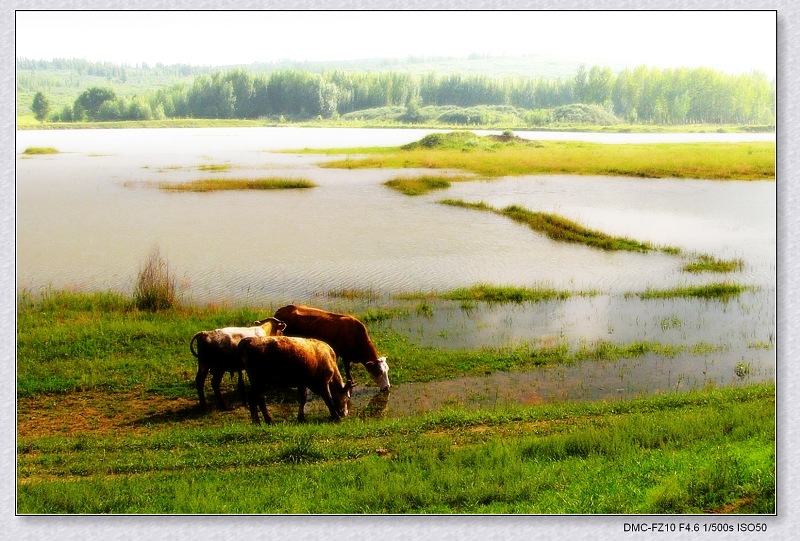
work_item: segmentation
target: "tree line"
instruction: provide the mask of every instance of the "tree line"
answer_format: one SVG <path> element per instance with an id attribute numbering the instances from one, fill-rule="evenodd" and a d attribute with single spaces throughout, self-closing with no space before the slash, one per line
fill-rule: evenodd
<path id="1" fill-rule="evenodd" d="M 129 97 L 117 96 L 111 88 L 92 87 L 86 90 L 71 104 L 58 111 L 49 111 L 45 94 L 37 92 L 35 113 L 40 120 L 71 121 L 143 120 L 173 118 L 284 118 L 290 120 L 337 117 L 358 111 L 390 106 L 406 107 L 406 121 L 413 122 L 417 111 L 424 106 L 506 106 L 528 111 L 550 111 L 576 104 L 590 105 L 608 112 L 621 122 L 648 124 L 693 124 L 697 123 L 762 125 L 775 123 L 775 82 L 762 73 L 728 74 L 708 68 L 686 68 L 664 69 L 643 66 L 614 73 L 610 68 L 581 66 L 574 77 L 563 79 L 511 77 L 498 78 L 481 75 L 435 74 L 414 75 L 396 72 L 362 72 L 336 71 L 316 73 L 297 69 L 282 69 L 266 74 L 249 72 L 240 68 L 196 75 L 191 84 L 178 84 L 146 94 Z M 558 121 L 551 115 L 538 115 Z"/>

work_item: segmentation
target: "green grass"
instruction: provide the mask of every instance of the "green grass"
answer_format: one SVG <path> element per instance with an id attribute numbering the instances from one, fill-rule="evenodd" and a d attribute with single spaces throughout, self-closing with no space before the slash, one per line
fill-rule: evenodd
<path id="1" fill-rule="evenodd" d="M 384 185 L 405 195 L 414 196 L 427 194 L 432 191 L 446 189 L 450 187 L 452 182 L 457 181 L 472 180 L 466 177 L 449 177 L 439 176 L 424 175 L 415 177 L 400 177 L 384 182 Z"/>
<path id="2" fill-rule="evenodd" d="M 214 172 L 224 172 L 230 170 L 233 166 L 229 163 L 225 163 L 221 164 L 201 164 L 196 168 L 201 171 Z"/>
<path id="3" fill-rule="evenodd" d="M 168 191 L 197 192 L 230 191 L 255 190 L 273 190 L 306 189 L 316 187 L 316 184 L 306 179 L 298 178 L 284 178 L 271 177 L 267 178 L 247 179 L 203 179 L 187 182 L 164 182 L 158 184 L 159 188 Z"/>
<path id="4" fill-rule="evenodd" d="M 48 393 L 66 393 L 91 390 L 118 392 L 134 390 L 188 398 L 196 396 L 193 383 L 197 367 L 187 344 L 196 331 L 235 325 L 246 325 L 274 313 L 274 306 L 229 308 L 222 306 L 199 307 L 178 304 L 158 311 L 140 310 L 131 298 L 113 293 L 77 293 L 48 290 L 41 298 L 24 292 L 18 298 L 17 325 L 17 392 L 19 397 L 33 397 Z M 572 351 L 565 342 L 526 342 L 514 345 L 473 349 L 443 348 L 421 345 L 380 323 L 405 318 L 414 313 L 425 315 L 431 312 L 430 302 L 437 298 L 471 303 L 478 302 L 534 302 L 560 300 L 575 293 L 537 288 L 511 288 L 483 285 L 438 294 L 410 295 L 407 300 L 423 302 L 412 306 L 371 306 L 354 314 L 366 324 L 378 350 L 390 359 L 393 384 L 484 375 L 491 372 L 528 370 L 545 365 L 614 358 L 633 358 L 652 353 L 665 357 L 681 354 L 702 354 L 697 345 L 668 346 L 650 341 L 615 344 L 602 341 L 586 343 Z M 587 296 L 593 292 L 578 292 Z"/>
<path id="5" fill-rule="evenodd" d="M 666 289 L 648 289 L 644 292 L 635 294 L 643 299 L 663 299 L 685 297 L 726 301 L 743 293 L 753 288 L 739 284 L 727 282 L 721 282 L 704 285 Z"/>
<path id="6" fill-rule="evenodd" d="M 20 514 L 197 513 L 306 513 L 357 514 L 467 513 L 598 514 L 775 513 L 775 388 L 770 384 L 596 404 L 563 404 L 470 411 L 449 410 L 409 418 L 377 420 L 347 419 L 341 423 L 297 424 L 288 422 L 254 428 L 246 419 L 208 427 L 184 427 L 179 423 L 147 427 L 136 433 L 92 434 L 26 438 L 17 442 L 18 471 L 17 510 Z"/>
<path id="7" fill-rule="evenodd" d="M 712 272 L 717 273 L 727 273 L 741 271 L 744 266 L 744 262 L 741 258 L 729 260 L 720 259 L 706 254 L 701 254 L 697 260 L 684 265 L 683 270 L 687 272 L 696 273 Z"/>
<path id="8" fill-rule="evenodd" d="M 479 410 L 456 407 L 421 415 L 379 419 L 354 415 L 337 424 L 320 418 L 299 426 L 291 415 L 270 426 L 252 426 L 244 408 L 201 415 L 195 411 L 195 359 L 188 353 L 188 340 L 197 330 L 247 324 L 274 312 L 275 307 L 177 306 L 157 311 L 138 310 L 132 298 L 110 292 L 82 293 L 48 290 L 39 294 L 23 291 L 17 297 L 17 398 L 28 405 L 18 424 L 33 428 L 17 439 L 17 511 L 22 514 L 193 513 L 588 513 L 772 513 L 775 509 L 775 384 L 754 384 L 604 403 L 558 403 L 542 406 L 506 406 Z M 622 344 L 599 341 L 572 350 L 563 342 L 540 341 L 509 347 L 448 350 L 417 345 L 379 322 L 432 311 L 426 299 L 414 306 L 370 306 L 356 315 L 366 323 L 378 349 L 390 359 L 393 385 L 516 370 L 533 370 L 546 364 L 601 361 L 657 355 L 704 354 L 721 347 L 709 344 L 671 346 L 645 341 Z M 487 285 L 452 293 L 453 297 L 512 303 L 529 292 Z M 80 428 L 60 428 L 41 421 L 52 411 L 80 420 Z M 133 420 L 104 429 L 101 422 L 110 415 L 129 411 L 141 412 Z M 174 402 L 184 407 L 161 409 L 154 405 Z M 749 366 L 738 368 L 745 377 Z"/>
<path id="9" fill-rule="evenodd" d="M 526 141 L 515 138 L 478 137 L 470 132 L 452 132 L 452 134 L 432 134 L 418 142 L 404 147 L 309 150 L 305 152 L 327 154 L 347 154 L 348 158 L 324 162 L 321 167 L 344 168 L 424 168 L 468 171 L 482 178 L 494 178 L 505 176 L 559 174 L 627 176 L 645 178 L 691 178 L 715 180 L 775 180 L 775 143 L 769 142 L 725 143 L 636 144 L 614 145 L 564 141 Z"/>
<path id="10" fill-rule="evenodd" d="M 178 299 L 175 276 L 170 272 L 168 263 L 161 257 L 159 248 L 155 246 L 149 255 L 147 260 L 140 268 L 133 294 L 133 303 L 138 309 L 154 311 L 169 308 L 175 305 Z"/>
<path id="11" fill-rule="evenodd" d="M 60 152 L 56 148 L 52 147 L 27 147 L 23 152 L 23 154 L 28 155 L 56 154 Z"/>
<path id="12" fill-rule="evenodd" d="M 598 231 L 589 229 L 573 221 L 557 215 L 548 213 L 531 211 L 517 205 L 508 206 L 502 209 L 497 209 L 483 202 L 473 203 L 460 200 L 446 199 L 438 202 L 445 205 L 490 212 L 501 215 L 523 224 L 555 241 L 574 243 L 609 251 L 621 251 L 644 252 L 657 250 L 651 243 L 643 243 L 632 239 L 621 237 L 613 237 Z M 659 250 L 673 252 L 681 252 L 676 248 L 667 247 Z"/>
<path id="13" fill-rule="evenodd" d="M 476 284 L 478 285 L 462 288 L 457 288 L 449 291 L 439 292 L 395 294 L 393 298 L 402 299 L 417 299 L 430 300 L 439 299 L 461 301 L 481 301 L 499 303 L 507 303 L 538 302 L 554 300 L 564 300 L 576 294 L 570 291 L 541 287 L 530 288 L 513 286 L 500 286 L 489 284 Z M 587 292 L 581 294 L 592 295 L 596 292 Z"/>

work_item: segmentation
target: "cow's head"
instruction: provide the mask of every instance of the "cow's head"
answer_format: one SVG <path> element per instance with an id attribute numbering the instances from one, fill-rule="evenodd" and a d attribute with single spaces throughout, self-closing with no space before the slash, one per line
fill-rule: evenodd
<path id="1" fill-rule="evenodd" d="M 340 418 L 343 418 L 347 416 L 349 412 L 350 392 L 353 386 L 352 382 L 348 382 L 339 387 L 337 387 L 335 383 L 331 383 L 329 386 L 336 410 Z"/>
<path id="2" fill-rule="evenodd" d="M 375 383 L 381 391 L 385 391 L 390 388 L 390 384 L 388 376 L 389 367 L 384 356 L 373 361 L 369 361 L 363 364 Z"/>
<path id="3" fill-rule="evenodd" d="M 282 335 L 286 327 L 286 323 L 273 317 L 269 317 L 264 319 L 260 320 L 254 322 L 254 326 L 265 327 L 268 336 L 271 335 Z"/>

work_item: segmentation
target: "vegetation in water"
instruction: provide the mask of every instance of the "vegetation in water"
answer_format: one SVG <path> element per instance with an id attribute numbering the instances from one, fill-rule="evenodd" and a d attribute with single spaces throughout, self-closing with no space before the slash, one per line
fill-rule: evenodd
<path id="1" fill-rule="evenodd" d="M 450 177 L 440 176 L 423 175 L 414 177 L 400 177 L 384 182 L 384 185 L 405 195 L 413 196 L 422 195 L 437 190 L 446 189 L 450 187 L 452 181 L 468 180 L 472 180 L 464 177 Z"/>
<path id="2" fill-rule="evenodd" d="M 700 254 L 696 260 L 688 263 L 683 266 L 683 270 L 687 272 L 696 273 L 710 272 L 719 273 L 727 273 L 741 271 L 744 266 L 744 261 L 740 258 L 728 260 L 721 259 L 707 254 Z"/>
<path id="3" fill-rule="evenodd" d="M 432 134 L 415 143 L 401 147 L 351 148 L 347 149 L 309 150 L 304 152 L 334 155 L 347 154 L 347 158 L 323 162 L 320 166 L 334 168 L 421 168 L 468 171 L 482 178 L 491 179 L 506 176 L 558 174 L 621 176 L 648 178 L 691 178 L 715 180 L 775 180 L 775 144 L 771 142 L 725 143 L 637 144 L 614 145 L 565 141 L 531 141 L 512 136 L 478 136 L 469 131 L 444 134 Z"/>
<path id="4" fill-rule="evenodd" d="M 222 163 L 220 164 L 202 164 L 197 167 L 198 170 L 208 172 L 224 172 L 230 170 L 233 166 L 229 163 Z"/>
<path id="5" fill-rule="evenodd" d="M 202 179 L 186 182 L 166 182 L 158 183 L 158 188 L 169 191 L 198 192 L 253 190 L 272 190 L 305 189 L 316 187 L 316 184 L 309 180 L 301 178 L 289 178 L 267 177 L 269 178 L 215 179 Z"/>
<path id="6" fill-rule="evenodd" d="M 23 152 L 24 155 L 33 155 L 52 154 L 56 154 L 60 152 L 54 147 L 27 147 Z"/>
<path id="7" fill-rule="evenodd" d="M 726 301 L 743 293 L 753 288 L 740 284 L 728 282 L 719 282 L 705 285 L 681 287 L 668 289 L 648 289 L 643 292 L 635 294 L 643 299 L 663 299 L 683 297 L 689 297 L 713 300 L 714 299 Z"/>
<path id="8" fill-rule="evenodd" d="M 446 199 L 439 202 L 446 205 L 491 212 L 504 216 L 523 224 L 555 241 L 581 244 L 595 248 L 612 251 L 620 250 L 638 252 L 646 252 L 656 250 L 653 245 L 622 237 L 613 237 L 598 231 L 589 229 L 573 221 L 554 214 L 541 212 L 531 211 L 517 205 L 508 206 L 502 209 L 497 209 L 483 202 L 473 203 L 460 200 Z"/>
<path id="9" fill-rule="evenodd" d="M 482 301 L 496 303 L 507 303 L 538 302 L 554 300 L 564 300 L 574 295 L 594 295 L 598 292 L 591 291 L 578 293 L 565 290 L 557 290 L 546 287 L 540 287 L 532 288 L 512 286 L 500 286 L 489 284 L 478 284 L 471 287 L 459 288 L 443 292 L 438 292 L 397 294 L 392 297 L 399 299 L 423 299 L 430 300 L 439 299 L 461 301 Z"/>

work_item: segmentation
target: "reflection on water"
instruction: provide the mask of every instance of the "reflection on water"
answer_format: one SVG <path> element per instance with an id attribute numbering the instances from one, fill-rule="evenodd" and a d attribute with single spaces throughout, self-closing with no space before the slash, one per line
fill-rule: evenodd
<path id="1" fill-rule="evenodd" d="M 566 341 L 572 347 L 601 340 L 623 343 L 646 341 L 686 345 L 727 344 L 726 351 L 700 355 L 685 353 L 672 358 L 646 357 L 614 363 L 596 361 L 523 374 L 514 372 L 422 386 L 400 385 L 385 397 L 368 388 L 357 391 L 353 402 L 360 415 L 383 412 L 387 415 L 446 401 L 483 404 L 611 397 L 701 385 L 736 383 L 732 367 L 743 360 L 751 365 L 753 378 L 774 379 L 776 240 L 776 187 L 774 182 L 721 182 L 561 176 L 533 176 L 454 184 L 450 189 L 412 199 L 381 186 L 385 180 L 417 171 L 321 169 L 322 157 L 271 152 L 277 149 L 402 144 L 417 140 L 431 130 L 245 129 L 18 131 L 17 152 L 31 146 L 55 146 L 61 154 L 17 158 L 16 209 L 17 285 L 35 291 L 48 287 L 131 291 L 138 267 L 156 243 L 178 277 L 183 295 L 193 303 L 240 302 L 269 309 L 288 302 L 325 303 L 325 293 L 341 289 L 369 290 L 386 302 L 390 293 L 449 289 L 481 283 L 597 291 L 599 295 L 548 303 L 480 307 L 470 312 L 457 303 L 436 303 L 433 312 L 374 325 L 376 331 L 398 332 L 428 346 L 469 348 L 545 340 Z M 500 216 L 440 205 L 442 197 L 485 202 L 497 207 L 513 204 L 562 215 L 607 233 L 746 262 L 744 271 L 730 275 L 691 275 L 680 270 L 684 260 L 664 254 L 611 253 L 554 242 Z M 316 189 L 290 192 L 167 193 L 152 187 L 152 183 L 210 177 L 302 176 L 319 184 Z M 756 290 L 728 303 L 689 300 L 643 301 L 624 293 L 733 279 Z M 604 142 L 656 141 L 653 135 L 603 134 Z M 198 165 L 231 164 L 223 173 L 201 172 Z M 519 133 L 532 139 L 551 135 Z"/>

